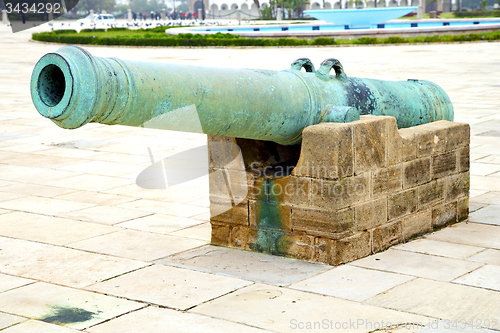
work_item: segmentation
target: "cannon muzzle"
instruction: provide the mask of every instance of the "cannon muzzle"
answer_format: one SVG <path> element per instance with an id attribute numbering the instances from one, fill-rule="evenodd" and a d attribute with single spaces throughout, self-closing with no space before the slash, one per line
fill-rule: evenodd
<path id="1" fill-rule="evenodd" d="M 301 142 L 301 133 L 305 127 L 323 122 L 347 122 L 359 119 L 360 114 L 395 116 L 399 129 L 440 120 L 453 120 L 453 107 L 447 94 L 437 85 L 429 81 L 415 80 L 395 82 L 347 77 L 340 62 L 335 59 L 326 59 L 317 71 L 309 59 L 299 59 L 293 62 L 290 69 L 279 71 L 244 69 L 214 68 L 186 65 L 125 61 L 113 58 L 106 59 L 93 56 L 83 49 L 75 46 L 65 46 L 57 51 L 43 56 L 35 66 L 31 81 L 31 93 L 34 104 L 39 113 L 64 128 L 74 129 L 92 122 L 184 131 L 243 138 L 272 141 L 285 145 L 295 144 Z M 333 68 L 334 75 L 329 74 Z"/>

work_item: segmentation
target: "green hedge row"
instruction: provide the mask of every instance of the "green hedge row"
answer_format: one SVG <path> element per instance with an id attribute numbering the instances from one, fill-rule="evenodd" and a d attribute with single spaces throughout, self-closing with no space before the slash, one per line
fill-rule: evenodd
<path id="1" fill-rule="evenodd" d="M 481 11 L 470 11 L 454 12 L 453 15 L 458 18 L 462 18 L 481 17 L 500 17 L 500 10 L 483 10 Z"/>
<path id="2" fill-rule="evenodd" d="M 235 35 L 218 33 L 213 35 L 204 35 L 182 34 L 175 36 L 168 35 L 164 33 L 151 35 L 151 34 L 127 36 L 115 36 L 109 37 L 97 36 L 86 33 L 80 34 L 70 31 L 62 32 L 58 31 L 39 33 L 33 33 L 32 39 L 39 41 L 70 44 L 112 45 L 131 46 L 163 46 L 167 47 L 184 46 L 190 47 L 223 46 L 296 46 L 319 45 L 349 45 L 384 44 L 422 43 L 443 42 L 457 42 L 487 40 L 500 40 L 500 31 L 485 33 L 479 33 L 456 35 L 442 35 L 411 37 L 405 37 L 393 36 L 385 38 L 367 37 L 363 37 L 356 39 L 338 39 L 327 37 L 320 37 L 312 39 L 284 38 L 271 39 L 267 38 L 246 38 Z"/>

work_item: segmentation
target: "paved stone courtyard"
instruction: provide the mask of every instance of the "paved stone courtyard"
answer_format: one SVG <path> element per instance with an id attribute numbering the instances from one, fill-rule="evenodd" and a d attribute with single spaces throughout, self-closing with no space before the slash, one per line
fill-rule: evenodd
<path id="1" fill-rule="evenodd" d="M 388 80 L 424 79 L 436 82 L 448 93 L 455 107 L 455 120 L 471 124 L 471 212 L 469 220 L 383 252 L 338 267 L 258 254 L 208 245 L 210 235 L 207 175 L 165 189 L 161 164 L 183 158 L 194 172 L 206 169 L 206 135 L 92 124 L 73 131 L 63 130 L 38 114 L 31 103 L 29 84 L 32 68 L 42 55 L 58 49 L 59 45 L 29 42 L 30 32 L 12 34 L 5 25 L 0 25 L 0 249 L 0 332 L 47 332 L 263 332 L 328 331 L 361 332 L 500 332 L 500 98 L 500 43 L 410 45 L 406 46 L 245 49 L 187 49 L 88 47 L 93 56 L 214 66 L 259 68 L 281 70 L 300 57 L 309 57 L 315 65 L 330 57 L 339 58 L 347 75 Z M 159 174 L 153 185 L 139 182 L 146 169 Z M 190 149 L 198 153 L 190 155 L 178 154 Z"/>

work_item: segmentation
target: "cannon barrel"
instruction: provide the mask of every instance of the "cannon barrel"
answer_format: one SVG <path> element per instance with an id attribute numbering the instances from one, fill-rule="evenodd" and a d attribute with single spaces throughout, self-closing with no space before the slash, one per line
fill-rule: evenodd
<path id="1" fill-rule="evenodd" d="M 35 66 L 31 81 L 31 93 L 34 104 L 39 113 L 55 122 L 60 127 L 74 129 L 92 122 L 195 132 L 233 137 L 272 141 L 285 145 L 295 144 L 301 142 L 301 133 L 305 127 L 323 122 L 347 122 L 359 119 L 360 114 L 395 116 L 399 128 L 408 127 L 439 120 L 453 120 L 453 107 L 447 94 L 437 85 L 429 81 L 415 80 L 396 82 L 347 77 L 340 62 L 335 59 L 326 59 L 317 71 L 309 59 L 303 58 L 293 62 L 290 69 L 280 71 L 245 69 L 215 68 L 175 64 L 127 61 L 111 58 L 94 57 L 85 50 L 74 46 L 65 46 L 57 51 L 43 56 Z"/>

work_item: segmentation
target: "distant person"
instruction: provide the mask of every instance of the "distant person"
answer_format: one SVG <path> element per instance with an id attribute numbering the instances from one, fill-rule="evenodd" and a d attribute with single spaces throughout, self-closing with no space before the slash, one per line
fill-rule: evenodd
<path id="1" fill-rule="evenodd" d="M 141 11 L 139 14 L 139 20 L 142 21 L 143 16 Z"/>
<path id="2" fill-rule="evenodd" d="M 144 21 L 146 21 L 147 15 L 146 13 L 143 13 L 143 17 Z"/>
<path id="3" fill-rule="evenodd" d="M 194 19 L 195 19 L 196 21 L 198 16 L 196 12 L 193 14 Z"/>
<path id="4" fill-rule="evenodd" d="M 137 14 L 134 12 L 132 13 L 133 21 L 136 21 L 137 17 Z"/>
<path id="5" fill-rule="evenodd" d="M 151 10 L 150 16 L 152 21 L 156 20 L 155 19 L 155 13 L 152 11 Z"/>

